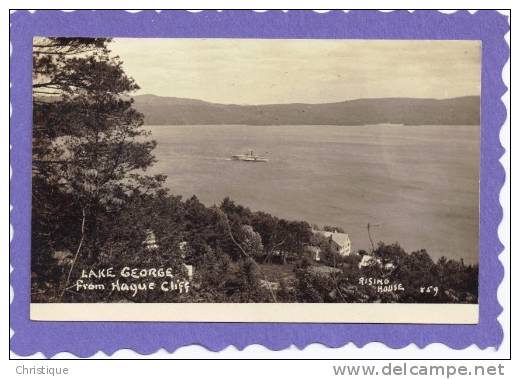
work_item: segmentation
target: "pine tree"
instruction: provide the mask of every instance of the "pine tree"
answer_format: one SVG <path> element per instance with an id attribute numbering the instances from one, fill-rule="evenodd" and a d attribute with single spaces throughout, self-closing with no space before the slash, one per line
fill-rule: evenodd
<path id="1" fill-rule="evenodd" d="M 88 261 L 92 264 L 96 262 L 104 237 L 114 223 L 114 217 L 130 198 L 158 190 L 165 176 L 146 176 L 142 173 L 156 161 L 151 151 L 156 147 L 156 142 L 148 139 L 149 133 L 143 129 L 143 115 L 132 108 L 131 93 L 139 89 L 134 80 L 126 75 L 119 57 L 110 55 L 109 39 L 87 38 L 35 38 L 33 46 L 33 263 L 36 268 L 49 260 L 50 251 L 66 247 L 74 251 L 75 259 L 81 255 L 81 247 L 89 244 Z"/>

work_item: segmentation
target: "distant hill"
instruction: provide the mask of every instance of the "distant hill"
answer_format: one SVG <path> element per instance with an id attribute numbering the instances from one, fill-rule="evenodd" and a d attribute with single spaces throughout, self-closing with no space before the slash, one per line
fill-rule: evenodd
<path id="1" fill-rule="evenodd" d="M 337 103 L 309 104 L 298 103 L 290 104 L 252 105 L 218 104 L 199 100 L 151 95 L 135 96 L 135 108 L 144 114 L 146 124 L 169 125 L 214 124 L 288 125 L 355 125 L 389 123 L 411 125 L 449 125 L 480 124 L 480 96 L 471 96 L 446 99 L 386 98 L 351 100 Z"/>

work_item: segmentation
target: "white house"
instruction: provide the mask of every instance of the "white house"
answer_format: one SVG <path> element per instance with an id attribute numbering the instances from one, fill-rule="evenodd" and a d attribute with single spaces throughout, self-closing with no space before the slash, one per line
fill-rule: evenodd
<path id="1" fill-rule="evenodd" d="M 187 265 L 183 263 L 183 266 L 186 271 L 186 272 L 190 281 L 191 280 L 193 279 L 193 274 L 194 270 L 193 269 L 193 265 Z"/>
<path id="2" fill-rule="evenodd" d="M 343 256 L 350 255 L 352 251 L 351 248 L 351 242 L 348 234 L 344 233 L 321 231 L 313 231 L 329 239 L 332 249 L 339 254 Z"/>
<path id="3" fill-rule="evenodd" d="M 181 241 L 178 245 L 181 255 L 180 255 L 182 259 L 185 259 L 186 257 L 187 250 L 188 246 L 188 242 L 186 241 Z M 193 275 L 194 269 L 193 265 L 188 265 L 184 263 L 183 262 L 183 266 L 187 273 L 189 280 L 193 280 Z"/>
<path id="4" fill-rule="evenodd" d="M 159 247 L 157 243 L 156 237 L 154 232 L 150 229 L 146 229 L 145 232 L 146 233 L 146 237 L 142 244 L 147 251 L 154 251 L 158 249 Z"/>
<path id="5" fill-rule="evenodd" d="M 373 267 L 382 268 L 382 265 L 381 260 L 371 255 L 366 254 L 364 255 L 363 255 L 361 260 L 358 265 L 360 269 L 369 267 Z"/>

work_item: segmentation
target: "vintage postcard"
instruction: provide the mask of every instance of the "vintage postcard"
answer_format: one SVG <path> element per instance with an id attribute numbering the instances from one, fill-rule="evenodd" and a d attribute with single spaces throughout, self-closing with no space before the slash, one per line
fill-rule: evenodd
<path id="1" fill-rule="evenodd" d="M 497 295 L 490 282 L 496 258 L 496 227 L 489 203 L 490 179 L 489 163 L 496 160 L 484 150 L 495 141 L 500 125 L 491 123 L 484 97 L 489 95 L 482 36 L 447 34 L 441 38 L 424 30 L 421 36 L 403 32 L 366 38 L 353 32 L 324 38 L 289 29 L 275 36 L 260 32 L 266 16 L 254 15 L 251 22 L 259 22 L 258 33 L 182 33 L 174 27 L 169 35 L 150 31 L 128 35 L 119 30 L 88 30 L 72 35 L 65 28 L 38 28 L 24 40 L 31 58 L 24 101 L 30 106 L 29 144 L 30 190 L 27 262 L 29 319 L 34 322 L 107 321 L 285 323 L 425 325 L 476 327 L 487 321 Z M 203 16 L 175 11 L 152 15 L 155 26 L 162 18 Z M 78 13 L 53 17 L 109 18 L 118 13 Z M 119 15 L 118 26 L 149 13 Z M 420 13 L 405 15 L 409 22 L 425 23 Z M 222 12 L 233 17 L 250 17 L 247 12 Z M 342 19 L 364 14 L 330 13 Z M 382 23 L 402 13 L 379 15 Z M 299 12 L 311 21 L 319 14 Z M 292 17 L 290 12 L 270 17 Z"/>
<path id="2" fill-rule="evenodd" d="M 478 323 L 480 87 L 481 46 L 479 41 L 248 39 L 159 39 L 34 37 L 33 44 L 33 123 L 31 289 L 31 312 L 33 319 L 122 320 Z"/>

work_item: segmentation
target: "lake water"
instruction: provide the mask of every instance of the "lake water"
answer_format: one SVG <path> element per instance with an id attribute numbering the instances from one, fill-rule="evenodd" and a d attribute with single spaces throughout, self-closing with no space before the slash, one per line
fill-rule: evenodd
<path id="1" fill-rule="evenodd" d="M 236 125 L 171 126 L 147 126 L 158 143 L 155 153 L 158 160 L 151 172 L 168 174 L 167 184 L 173 193 L 189 197 L 194 194 L 207 205 L 218 204 L 226 196 L 253 210 L 262 210 L 283 218 L 307 221 L 312 224 L 341 226 L 350 236 L 354 249 L 368 249 L 370 245 L 367 233 L 367 223 L 378 224 L 371 229 L 373 238 L 390 243 L 397 241 L 409 252 L 424 248 L 435 258 L 443 256 L 474 262 L 478 261 L 479 126 L 409 126 L 387 125 L 352 126 L 260 126 Z M 253 163 L 228 160 L 231 155 L 247 153 L 248 149 L 268 157 L 268 163 Z"/>

